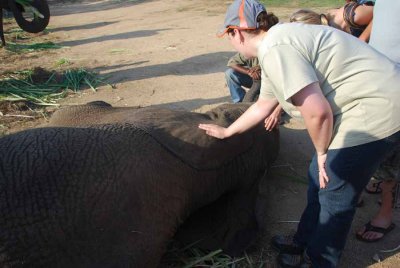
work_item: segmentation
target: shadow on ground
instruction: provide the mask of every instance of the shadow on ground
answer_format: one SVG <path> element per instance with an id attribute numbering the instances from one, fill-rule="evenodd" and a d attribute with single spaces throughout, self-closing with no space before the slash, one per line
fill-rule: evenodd
<path id="1" fill-rule="evenodd" d="M 235 53 L 231 52 L 215 52 L 213 53 L 203 54 L 187 58 L 183 60 L 163 64 L 159 64 L 143 66 L 120 70 L 114 70 L 120 67 L 126 67 L 124 66 L 107 66 L 96 68 L 96 71 L 103 73 L 110 78 L 112 83 L 116 83 L 139 80 L 164 76 L 169 75 L 201 75 L 222 72 L 226 69 L 226 61 Z M 140 62 L 138 63 L 132 63 L 132 65 L 139 65 L 145 62 Z"/>
<path id="2" fill-rule="evenodd" d="M 146 2 L 150 2 L 154 0 L 125 0 L 127 1 L 119 0 L 95 1 L 80 1 L 70 0 L 72 1 L 64 0 L 49 0 L 48 2 L 50 6 L 51 16 L 61 16 L 70 14 L 74 13 L 75 14 L 80 14 L 99 11 L 131 6 L 137 5 Z M 74 8 L 78 5 L 80 6 L 78 11 Z"/>
<path id="3" fill-rule="evenodd" d="M 85 44 L 101 42 L 113 40 L 125 40 L 129 39 L 136 38 L 146 37 L 158 34 L 161 31 L 165 31 L 170 29 L 157 29 L 155 30 L 142 30 L 130 32 L 121 33 L 110 35 L 106 35 L 88 38 L 86 39 L 67 41 L 58 43 L 58 45 L 63 46 L 69 47 L 72 46 L 84 45 Z M 73 27 L 75 26 L 70 26 Z"/>
<path id="4" fill-rule="evenodd" d="M 118 21 L 111 21 L 107 22 L 103 21 L 101 22 L 91 23 L 87 24 L 71 26 L 60 27 L 54 28 L 48 28 L 47 31 L 52 32 L 63 31 L 82 30 L 88 30 L 106 26 L 116 23 L 120 22 Z"/>

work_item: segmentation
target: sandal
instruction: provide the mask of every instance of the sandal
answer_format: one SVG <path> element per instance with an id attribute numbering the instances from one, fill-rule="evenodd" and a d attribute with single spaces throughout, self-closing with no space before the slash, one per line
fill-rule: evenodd
<path id="1" fill-rule="evenodd" d="M 365 229 L 363 233 L 362 234 L 356 233 L 356 238 L 361 241 L 366 242 L 375 242 L 382 239 L 384 236 L 395 228 L 395 224 L 393 223 L 392 223 L 386 228 L 385 228 L 374 226 L 370 223 L 372 222 L 367 222 L 369 223 L 365 224 Z M 367 239 L 362 236 L 367 232 L 374 232 L 382 234 L 382 237 L 381 237 L 374 239 Z"/>
<path id="2" fill-rule="evenodd" d="M 381 187 L 380 189 L 380 184 L 383 182 L 379 180 L 374 179 L 372 180 L 371 180 L 365 188 L 365 191 L 370 194 L 380 194 L 382 191 Z M 374 189 L 372 190 L 368 189 L 368 185 L 370 185 L 370 188 Z M 374 181 L 376 182 L 373 182 Z"/>

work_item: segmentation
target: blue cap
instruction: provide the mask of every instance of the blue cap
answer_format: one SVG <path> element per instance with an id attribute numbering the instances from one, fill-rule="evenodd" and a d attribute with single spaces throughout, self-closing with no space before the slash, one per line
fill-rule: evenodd
<path id="1" fill-rule="evenodd" d="M 245 30 L 254 29 L 258 29 L 259 27 L 257 20 L 258 15 L 262 12 L 267 12 L 264 6 L 256 0 L 235 0 L 228 8 L 226 14 L 223 28 L 219 31 L 217 35 L 221 37 L 230 29 L 241 29 Z"/>

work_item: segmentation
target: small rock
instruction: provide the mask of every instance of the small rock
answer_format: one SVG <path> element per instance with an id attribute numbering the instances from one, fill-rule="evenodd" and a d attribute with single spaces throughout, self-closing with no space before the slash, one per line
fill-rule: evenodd
<path id="1" fill-rule="evenodd" d="M 379 254 L 375 253 L 372 258 L 375 262 L 380 263 L 382 260 L 382 258 Z"/>

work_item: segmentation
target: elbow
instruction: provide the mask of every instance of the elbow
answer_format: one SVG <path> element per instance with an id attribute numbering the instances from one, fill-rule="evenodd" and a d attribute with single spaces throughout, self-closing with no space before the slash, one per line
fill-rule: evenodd
<path id="1" fill-rule="evenodd" d="M 321 125 L 326 123 L 327 122 L 333 122 L 333 115 L 331 109 L 320 109 L 313 112 L 313 113 L 308 115 L 309 118 L 308 119 L 316 124 Z"/>

